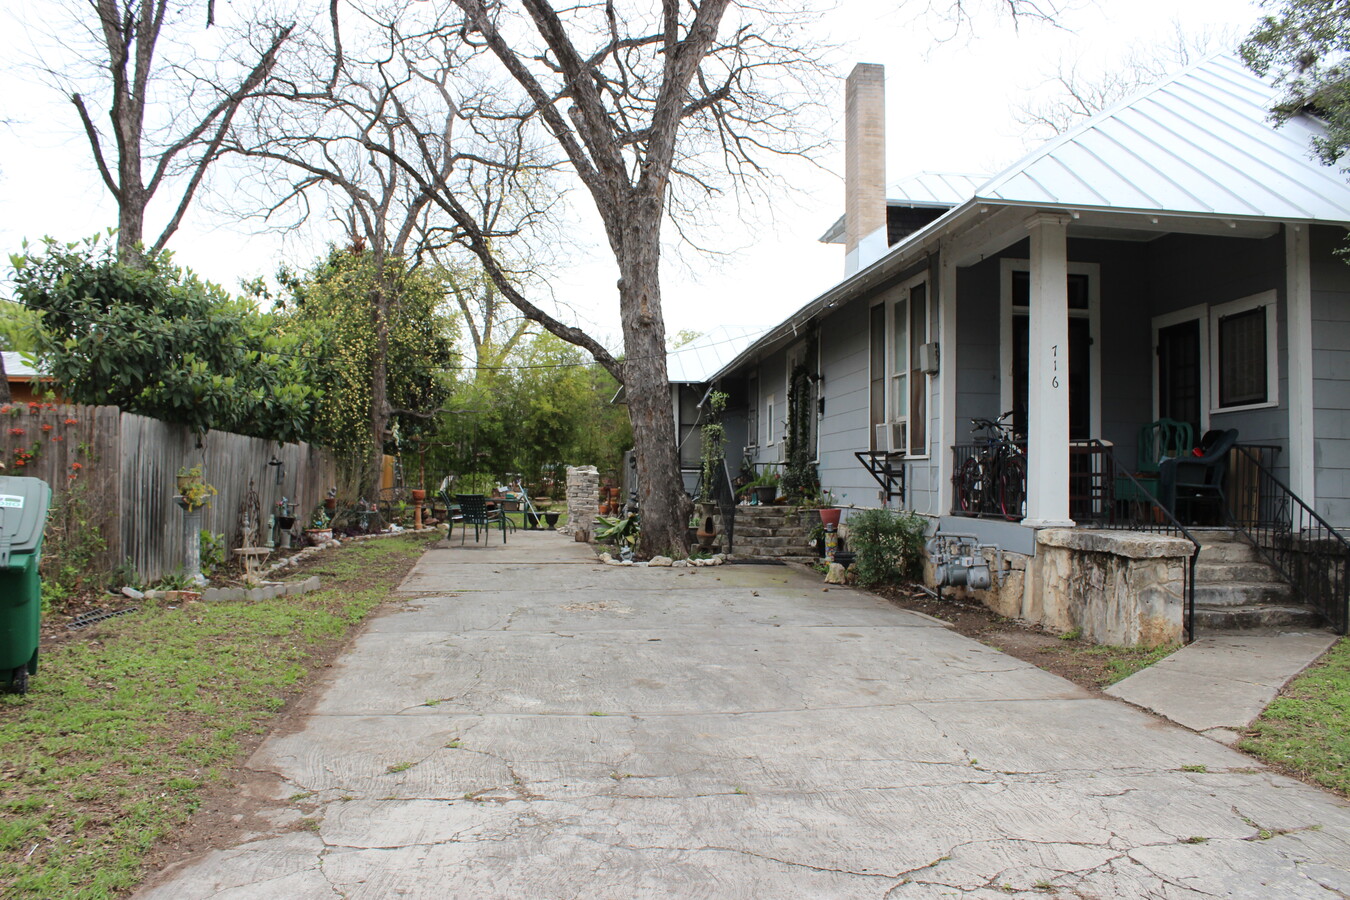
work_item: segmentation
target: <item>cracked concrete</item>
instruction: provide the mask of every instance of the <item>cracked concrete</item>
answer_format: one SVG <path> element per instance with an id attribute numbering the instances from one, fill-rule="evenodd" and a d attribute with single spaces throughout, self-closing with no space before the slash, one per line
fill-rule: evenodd
<path id="1" fill-rule="evenodd" d="M 248 765 L 271 776 L 271 832 L 255 831 L 158 876 L 139 895 L 145 900 L 201 898 L 700 898 L 1157 897 L 1346 898 L 1350 891 L 1350 805 L 1269 771 L 1246 756 L 1122 703 L 1105 699 L 857 590 L 822 585 L 802 570 L 775 567 L 611 568 L 592 565 L 585 548 L 550 533 L 520 532 L 507 544 L 430 550 L 402 587 L 413 599 L 405 610 L 374 620 L 341 661 L 299 730 L 268 737 Z"/>

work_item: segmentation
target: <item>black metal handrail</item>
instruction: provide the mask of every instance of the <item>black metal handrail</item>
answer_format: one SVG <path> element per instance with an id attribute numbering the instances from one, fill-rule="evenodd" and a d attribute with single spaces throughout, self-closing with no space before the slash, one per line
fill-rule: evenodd
<path id="1" fill-rule="evenodd" d="M 1117 461 L 1110 446 L 1095 439 L 1079 442 L 1093 451 L 1088 459 L 1099 459 L 1101 464 L 1089 466 L 1086 472 L 1075 473 L 1071 464 L 1071 497 L 1075 495 L 1074 478 L 1087 482 L 1077 490 L 1085 498 L 1079 502 L 1079 512 L 1073 516 L 1076 522 L 1105 530 L 1124 530 L 1166 534 L 1188 540 L 1193 548 L 1185 570 L 1184 583 L 1184 617 L 1187 643 L 1195 641 L 1195 573 L 1201 545 L 1198 539 L 1167 509 L 1158 501 L 1156 486 L 1144 483 Z"/>
<path id="2" fill-rule="evenodd" d="M 1274 475 L 1259 456 L 1263 448 L 1238 444 L 1234 449 L 1253 467 L 1247 472 L 1231 471 L 1227 514 L 1231 525 L 1251 543 L 1261 556 L 1292 584 L 1297 595 L 1326 619 L 1336 633 L 1344 635 L 1350 622 L 1350 593 L 1347 588 L 1350 571 L 1350 542 Z"/>

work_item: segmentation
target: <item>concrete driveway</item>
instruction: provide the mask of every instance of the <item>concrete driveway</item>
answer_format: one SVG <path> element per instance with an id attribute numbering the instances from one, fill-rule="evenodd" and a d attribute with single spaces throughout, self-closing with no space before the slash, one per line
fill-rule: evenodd
<path id="1" fill-rule="evenodd" d="M 517 533 L 508 543 L 430 550 L 402 587 L 415 597 L 405 609 L 374 620 L 345 657 L 298 731 L 269 737 L 248 764 L 272 778 L 264 823 L 240 843 L 165 873 L 140 895 L 145 898 L 663 898 L 1160 897 L 1343 898 L 1350 894 L 1350 807 L 1333 796 L 1268 772 L 1242 754 L 1116 701 L 1097 698 L 1058 678 L 862 592 L 822 585 L 818 577 L 789 567 L 736 565 L 695 569 L 614 568 L 597 565 L 586 548 L 549 533 Z"/>

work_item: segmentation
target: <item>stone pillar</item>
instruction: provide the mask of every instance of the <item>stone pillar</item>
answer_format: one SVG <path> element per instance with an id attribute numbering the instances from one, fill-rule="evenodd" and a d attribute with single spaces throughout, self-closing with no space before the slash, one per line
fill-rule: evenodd
<path id="1" fill-rule="evenodd" d="M 1023 524 L 1035 526 L 1072 526 L 1069 516 L 1069 393 L 1066 217 L 1040 213 L 1027 221 L 1031 244 L 1028 385 L 1027 513 Z"/>
<path id="2" fill-rule="evenodd" d="M 566 471 L 567 475 L 567 500 L 568 522 L 563 531 L 569 534 L 575 534 L 579 529 L 589 533 L 593 532 L 594 522 L 599 510 L 599 473 L 595 466 L 573 467 L 569 466 Z"/>

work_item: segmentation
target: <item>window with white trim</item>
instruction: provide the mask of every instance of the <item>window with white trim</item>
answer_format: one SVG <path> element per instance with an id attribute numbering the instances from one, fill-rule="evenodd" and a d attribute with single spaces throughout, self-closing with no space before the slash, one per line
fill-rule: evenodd
<path id="1" fill-rule="evenodd" d="M 1215 412 L 1277 405 L 1278 398 L 1276 291 L 1268 291 L 1225 304 L 1213 306 L 1210 311 L 1211 381 Z"/>
<path id="2" fill-rule="evenodd" d="M 920 349 L 929 339 L 929 306 L 926 276 L 922 275 L 889 291 L 872 309 L 871 324 L 871 421 L 873 426 L 872 449 L 905 454 L 908 458 L 928 456 L 926 436 L 927 406 L 931 377 L 920 368 Z"/>

